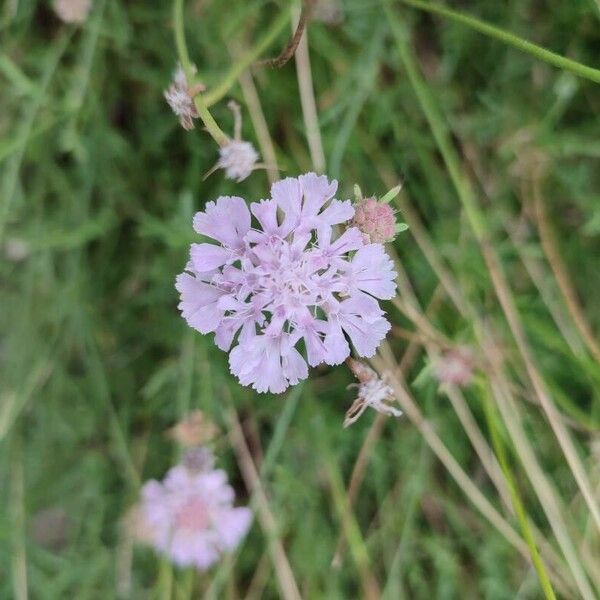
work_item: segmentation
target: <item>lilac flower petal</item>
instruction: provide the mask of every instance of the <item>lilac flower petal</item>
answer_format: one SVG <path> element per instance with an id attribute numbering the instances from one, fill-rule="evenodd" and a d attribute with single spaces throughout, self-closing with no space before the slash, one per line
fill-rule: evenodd
<path id="1" fill-rule="evenodd" d="M 194 270 L 200 273 L 208 272 L 223 266 L 231 257 L 231 253 L 229 250 L 217 245 L 209 243 L 204 243 L 198 244 L 194 243 L 191 247 L 190 255 Z"/>
<path id="2" fill-rule="evenodd" d="M 329 205 L 319 216 L 320 221 L 329 225 L 333 225 L 349 221 L 354 215 L 354 209 L 350 200 L 346 201 L 332 200 Z"/>
<path id="3" fill-rule="evenodd" d="M 243 537 L 247 534 L 252 522 L 252 514 L 251 510 L 245 507 L 240 507 L 229 511 L 224 516 L 225 518 L 216 519 L 214 525 L 215 529 L 219 535 L 219 543 L 223 549 L 229 551 L 236 548 Z"/>
<path id="4" fill-rule="evenodd" d="M 396 285 L 395 280 L 396 274 L 393 268 L 393 264 L 386 253 L 383 246 L 379 244 L 369 244 L 359 249 L 353 258 L 351 264 L 354 285 L 360 290 L 368 293 L 380 299 L 390 299 L 394 297 L 396 292 Z"/>
<path id="5" fill-rule="evenodd" d="M 380 318 L 375 321 L 370 322 L 358 315 L 346 315 L 340 318 L 341 324 L 345 332 L 349 337 L 358 355 L 362 357 L 370 357 L 374 355 L 378 346 L 385 337 L 391 326 L 389 322 L 384 318 Z"/>
<path id="6" fill-rule="evenodd" d="M 249 210 L 243 198 L 223 196 L 218 198 L 216 202 L 207 202 L 205 211 L 196 213 L 193 223 L 195 231 L 200 234 L 210 237 L 220 242 L 225 246 L 233 249 L 237 249 L 243 246 L 243 238 L 250 229 L 251 218 Z"/>
<path id="7" fill-rule="evenodd" d="M 337 188 L 337 181 L 329 182 L 326 176 L 323 175 L 319 176 L 314 173 L 309 173 L 301 175 L 298 179 L 304 193 L 303 213 L 307 216 L 316 215 L 323 205 L 335 195 Z"/>

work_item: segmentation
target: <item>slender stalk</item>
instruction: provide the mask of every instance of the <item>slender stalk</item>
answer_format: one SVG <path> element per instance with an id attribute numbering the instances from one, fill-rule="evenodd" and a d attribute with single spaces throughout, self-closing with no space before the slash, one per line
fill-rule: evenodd
<path id="1" fill-rule="evenodd" d="M 435 14 L 448 18 L 514 47 L 558 68 L 570 71 L 583 78 L 600 83 L 600 70 L 575 61 L 548 50 L 543 47 L 528 41 L 502 29 L 466 14 L 435 4 L 421 0 L 399 0 L 404 4 Z"/>
<path id="2" fill-rule="evenodd" d="M 271 184 L 279 179 L 279 170 L 277 164 L 277 158 L 273 141 L 270 134 L 264 113 L 251 70 L 248 70 L 241 73 L 239 77 L 239 81 L 246 104 L 255 132 L 261 154 L 264 160 L 268 178 Z M 230 52 L 233 57 L 243 55 L 243 50 L 230 43 Z"/>
<path id="3" fill-rule="evenodd" d="M 270 509 L 268 500 L 261 483 L 259 474 L 246 443 L 237 415 L 234 409 L 230 407 L 227 411 L 228 431 L 230 442 L 234 450 L 246 486 L 256 499 L 256 506 L 260 523 L 269 541 L 269 548 L 275 568 L 277 578 L 282 596 L 286 600 L 299 600 L 301 596 L 291 568 L 278 534 L 278 527 L 274 516 Z"/>
<path id="4" fill-rule="evenodd" d="M 183 0 L 174 0 L 173 11 L 175 41 L 179 59 L 188 82 L 192 82 L 194 77 L 192 66 L 185 38 L 184 21 Z M 208 132 L 217 144 L 221 147 L 229 143 L 229 138 L 220 128 L 211 114 L 201 94 L 196 94 L 193 99 L 199 116 Z"/>
<path id="5" fill-rule="evenodd" d="M 543 250 L 554 275 L 568 311 L 582 339 L 595 360 L 600 364 L 600 347 L 582 309 L 567 269 L 559 252 L 556 238 L 546 212 L 545 205 L 541 190 L 541 167 L 534 172 L 532 183 L 532 195 L 538 230 Z"/>
<path id="6" fill-rule="evenodd" d="M 534 567 L 538 575 L 541 587 L 547 600 L 555 600 L 556 597 L 548 576 L 545 566 L 537 548 L 525 509 L 523 504 L 514 478 L 510 466 L 499 431 L 499 425 L 496 411 L 488 393 L 485 389 L 483 406 L 495 453 L 506 480 L 512 502 L 524 539 L 528 545 Z"/>
<path id="7" fill-rule="evenodd" d="M 397 399 L 404 412 L 423 436 L 434 453 L 443 464 L 465 494 L 474 505 L 505 538 L 513 546 L 525 557 L 529 557 L 529 552 L 527 546 L 522 539 L 493 506 L 460 466 L 433 428 L 431 424 L 424 416 L 396 373 L 392 373 L 389 377 Z M 378 355 L 372 361 L 376 369 L 381 373 L 390 372 L 393 366 L 387 363 Z"/>
<path id="8" fill-rule="evenodd" d="M 300 94 L 301 104 L 307 139 L 313 167 L 317 173 L 323 173 L 325 170 L 325 158 L 318 120 L 318 116 L 315 99 L 307 37 L 307 30 L 305 30 L 300 40 L 295 53 L 295 57 L 297 76 Z M 294 14 L 293 23 L 295 25 L 300 17 L 300 15 L 297 10 Z"/>
<path id="9" fill-rule="evenodd" d="M 243 56 L 236 62 L 231 67 L 220 82 L 220 83 L 204 94 L 203 98 L 206 107 L 210 107 L 227 95 L 230 90 L 237 81 L 240 74 L 256 61 L 256 60 L 271 44 L 275 39 L 286 27 L 290 17 L 290 7 L 280 12 L 280 13 L 256 44 L 256 45 L 245 51 Z M 176 2 L 181 2 L 181 0 L 176 0 Z"/>
<path id="10" fill-rule="evenodd" d="M 12 588 L 15 600 L 28 600 L 27 557 L 25 539 L 25 490 L 23 464 L 21 431 L 15 434 L 10 480 L 11 486 L 11 518 L 15 527 L 13 535 L 13 545 L 11 559 Z"/>

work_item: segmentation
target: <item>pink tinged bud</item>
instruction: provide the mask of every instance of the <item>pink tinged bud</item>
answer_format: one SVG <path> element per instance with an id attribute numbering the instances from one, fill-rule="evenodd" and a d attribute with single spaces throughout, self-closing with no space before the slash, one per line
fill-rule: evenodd
<path id="1" fill-rule="evenodd" d="M 450 385 L 463 386 L 468 384 L 471 380 L 473 376 L 474 358 L 471 350 L 463 347 L 459 347 L 446 352 L 436 360 L 434 366 L 437 377 L 441 383 Z"/>
<path id="2" fill-rule="evenodd" d="M 394 211 L 389 204 L 379 201 L 375 197 L 362 199 L 355 206 L 355 214 L 353 224 L 363 233 L 366 243 L 384 243 L 393 241 L 396 233 L 396 221 Z"/>

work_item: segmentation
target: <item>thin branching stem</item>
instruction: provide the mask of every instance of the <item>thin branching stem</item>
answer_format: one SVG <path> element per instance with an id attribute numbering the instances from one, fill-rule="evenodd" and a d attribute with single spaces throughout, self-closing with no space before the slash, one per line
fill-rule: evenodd
<path id="1" fill-rule="evenodd" d="M 245 51 L 243 56 L 233 64 L 218 84 L 213 87 L 203 95 L 204 102 L 207 108 L 211 106 L 226 96 L 238 80 L 240 74 L 252 65 L 256 60 L 271 44 L 285 28 L 290 19 L 290 8 L 281 11 L 255 45 Z"/>
<path id="2" fill-rule="evenodd" d="M 538 59 L 561 69 L 570 71 L 583 78 L 600 83 L 600 70 L 570 59 L 531 42 L 509 32 L 466 14 L 447 8 L 441 5 L 419 0 L 399 0 L 405 4 L 453 20 L 469 27 L 483 34 L 501 41 L 533 56 Z"/>
<path id="3" fill-rule="evenodd" d="M 538 550 L 528 518 L 507 456 L 499 429 L 500 425 L 496 410 L 487 390 L 484 389 L 484 400 L 483 404 L 491 439 L 497 458 L 505 477 L 512 502 L 522 534 L 529 548 L 532 562 L 539 578 L 540 584 L 545 596 L 549 600 L 555 600 L 556 596 L 552 587 L 546 568 Z"/>
<path id="4" fill-rule="evenodd" d="M 257 62 L 257 66 L 267 66 L 280 68 L 286 64 L 294 55 L 303 35 L 311 16 L 312 10 L 317 0 L 304 0 L 301 13 L 292 36 L 286 46 L 277 57 L 261 60 Z"/>
<path id="5" fill-rule="evenodd" d="M 188 82 L 192 82 L 194 77 L 192 65 L 186 43 L 184 27 L 183 0 L 174 0 L 173 9 L 175 40 L 179 59 Z M 211 114 L 201 94 L 196 94 L 193 99 L 195 105 L 199 116 L 208 132 L 217 144 L 221 147 L 229 143 L 229 138 L 220 128 Z"/>

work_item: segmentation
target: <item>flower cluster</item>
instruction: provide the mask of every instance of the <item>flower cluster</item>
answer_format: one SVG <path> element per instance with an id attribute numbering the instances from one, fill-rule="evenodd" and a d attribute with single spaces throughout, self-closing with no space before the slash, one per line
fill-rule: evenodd
<path id="1" fill-rule="evenodd" d="M 177 277 L 176 286 L 181 295 L 180 310 L 190 326 L 204 334 L 214 332 L 216 345 L 229 354 L 230 369 L 243 385 L 250 385 L 259 392 L 279 393 L 309 376 L 307 364 L 314 366 L 324 362 L 331 365 L 341 364 L 350 354 L 349 340 L 360 357 L 372 356 L 390 328 L 376 299 L 392 299 L 396 289 L 393 265 L 381 244 L 366 244 L 360 231 L 352 226 L 338 234 L 339 226 L 349 223 L 355 212 L 351 202 L 334 199 L 338 184 L 311 172 L 296 178 L 288 178 L 272 184 L 271 198 L 247 205 L 240 197 L 220 197 L 194 216 L 194 231 L 218 242 L 193 244 L 186 271 Z M 300 343 L 305 348 L 307 361 L 298 350 Z"/>
<path id="2" fill-rule="evenodd" d="M 171 468 L 162 482 L 151 480 L 144 485 L 141 492 L 141 500 L 136 512 L 138 539 L 151 545 L 179 567 L 195 567 L 204 571 L 215 563 L 222 554 L 236 548 L 249 529 L 252 521 L 252 514 L 249 508 L 233 507 L 234 491 L 228 484 L 225 472 L 212 468 L 212 457 L 204 457 L 199 469 L 181 465 Z"/>

